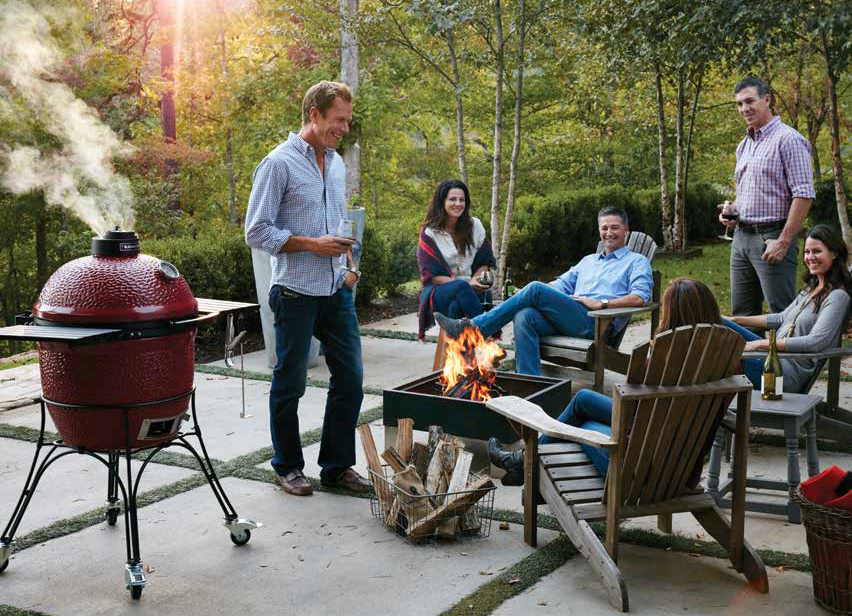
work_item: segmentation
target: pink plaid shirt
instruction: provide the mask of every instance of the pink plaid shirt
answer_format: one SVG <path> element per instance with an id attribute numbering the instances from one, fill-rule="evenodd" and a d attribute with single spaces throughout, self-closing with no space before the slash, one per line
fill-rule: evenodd
<path id="1" fill-rule="evenodd" d="M 756 131 L 749 128 L 746 135 L 737 147 L 735 175 L 736 185 L 736 205 L 742 221 L 750 223 L 764 223 L 786 219 L 794 197 L 815 198 L 809 142 L 799 132 L 780 121 L 780 116 L 775 116 L 771 121 Z"/>

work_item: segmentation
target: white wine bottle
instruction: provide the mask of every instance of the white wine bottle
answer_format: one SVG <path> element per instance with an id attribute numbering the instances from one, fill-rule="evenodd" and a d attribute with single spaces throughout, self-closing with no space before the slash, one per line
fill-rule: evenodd
<path id="1" fill-rule="evenodd" d="M 765 400 L 778 400 L 782 398 L 783 392 L 783 378 L 781 366 L 778 356 L 776 341 L 776 334 L 775 330 L 770 330 L 770 346 L 768 354 L 764 364 L 762 376 L 762 398 Z"/>

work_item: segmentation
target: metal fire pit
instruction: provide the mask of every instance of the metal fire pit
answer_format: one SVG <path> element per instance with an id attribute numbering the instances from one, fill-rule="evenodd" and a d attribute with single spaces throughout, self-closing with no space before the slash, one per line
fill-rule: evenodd
<path id="1" fill-rule="evenodd" d="M 495 436 L 501 443 L 514 443 L 520 438 L 504 417 L 486 408 L 485 403 L 441 396 L 439 378 L 442 372 L 435 372 L 417 380 L 383 391 L 383 425 L 395 429 L 399 418 L 413 418 L 415 430 L 427 431 L 430 425 L 439 425 L 448 433 L 459 437 L 484 441 Z M 496 384 L 505 390 L 507 394 L 523 398 L 540 406 L 546 413 L 555 418 L 561 414 L 571 397 L 571 381 L 505 372 L 497 372 Z"/>

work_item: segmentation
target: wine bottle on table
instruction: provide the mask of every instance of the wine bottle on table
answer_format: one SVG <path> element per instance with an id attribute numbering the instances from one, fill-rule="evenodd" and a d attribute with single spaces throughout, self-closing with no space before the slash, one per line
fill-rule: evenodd
<path id="1" fill-rule="evenodd" d="M 510 297 L 515 294 L 516 288 L 511 278 L 510 268 L 506 268 L 506 277 L 504 283 L 504 292 L 503 294 L 504 300 Z"/>
<path id="2" fill-rule="evenodd" d="M 766 400 L 778 400 L 782 398 L 783 392 L 783 378 L 781 366 L 777 351 L 776 336 L 776 331 L 770 330 L 770 346 L 768 355 L 764 363 L 762 378 L 762 398 Z"/>

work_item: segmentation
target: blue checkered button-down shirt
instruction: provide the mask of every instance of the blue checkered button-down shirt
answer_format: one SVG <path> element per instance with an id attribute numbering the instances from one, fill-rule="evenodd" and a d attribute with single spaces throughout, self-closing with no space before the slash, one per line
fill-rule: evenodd
<path id="1" fill-rule="evenodd" d="M 314 237 L 336 233 L 340 220 L 346 217 L 344 197 L 345 169 L 341 158 L 333 149 L 327 149 L 325 155 L 325 178 L 319 169 L 314 149 L 296 133 L 290 133 L 287 141 L 279 145 L 262 160 L 255 170 L 245 225 L 246 244 L 272 254 L 272 274 L 271 285 L 281 285 L 300 293 L 315 296 L 329 296 L 342 286 L 344 272 L 339 271 L 337 257 L 323 257 L 311 252 L 280 253 L 281 249 L 292 235 Z"/>

